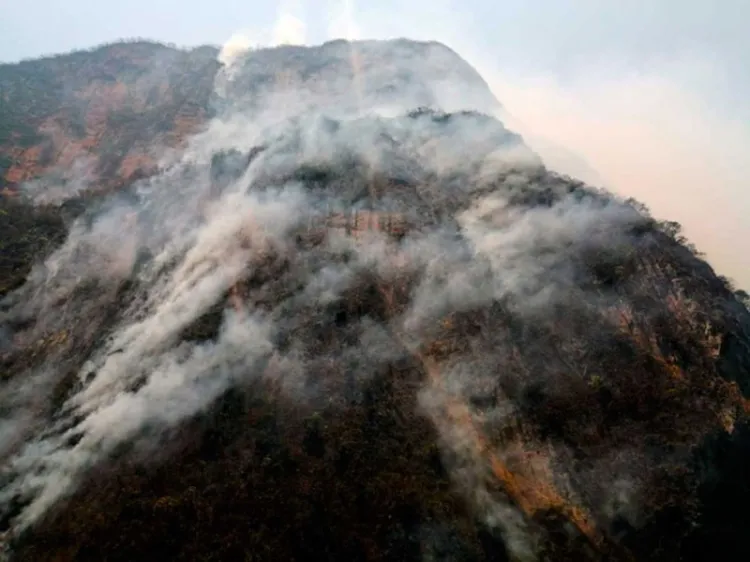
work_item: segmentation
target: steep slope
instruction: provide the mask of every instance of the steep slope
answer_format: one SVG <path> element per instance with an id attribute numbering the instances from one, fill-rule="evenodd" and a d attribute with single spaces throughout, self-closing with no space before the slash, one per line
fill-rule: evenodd
<path id="1" fill-rule="evenodd" d="M 469 66 L 443 45 L 402 41 L 277 48 L 251 53 L 220 69 L 205 103 L 217 115 L 185 143 L 184 152 L 113 194 L 81 195 L 58 206 L 6 200 L 6 232 L 21 232 L 33 224 L 41 239 L 10 234 L 21 263 L 0 271 L 8 291 L 0 309 L 2 481 L 0 503 L 9 557 L 19 560 L 249 559 L 702 560 L 719 547 L 740 557 L 747 525 L 731 516 L 749 498 L 746 482 L 750 348 L 750 314 L 725 283 L 677 237 L 673 225 L 657 223 L 639 206 L 549 172 L 519 137 L 486 113 L 460 110 L 469 105 L 490 112 L 499 105 Z M 29 256 L 53 252 L 30 270 Z M 423 57 L 423 67 L 410 63 L 409 52 Z M 447 106 L 451 113 L 416 106 Z"/>
<path id="2" fill-rule="evenodd" d="M 24 182 L 42 177 L 46 180 L 39 190 L 67 191 L 90 187 L 98 189 L 121 186 L 153 170 L 162 147 L 175 146 L 204 122 L 213 85 L 213 77 L 218 67 L 215 48 L 203 47 L 186 52 L 148 42 L 133 42 L 106 46 L 86 51 L 0 66 L 0 189 L 13 190 Z"/>

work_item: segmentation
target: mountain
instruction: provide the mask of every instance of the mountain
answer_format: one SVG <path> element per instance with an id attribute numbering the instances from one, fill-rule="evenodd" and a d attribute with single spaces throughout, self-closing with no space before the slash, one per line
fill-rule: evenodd
<path id="1" fill-rule="evenodd" d="M 394 40 L 261 49 L 230 58 L 208 46 L 185 52 L 141 41 L 1 67 L 6 164 L 0 211 L 0 374 L 0 479 L 0 521 L 8 560 L 549 560 L 708 560 L 719 551 L 736 560 L 750 554 L 745 538 L 750 458 L 750 312 L 731 287 L 680 236 L 678 224 L 653 220 L 643 206 L 550 171 L 522 139 L 494 116 L 501 107 L 477 72 L 443 44 Z"/>

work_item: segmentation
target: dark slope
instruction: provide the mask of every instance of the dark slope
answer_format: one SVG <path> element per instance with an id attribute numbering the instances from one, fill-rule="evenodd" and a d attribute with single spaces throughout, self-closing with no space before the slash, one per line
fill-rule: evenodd
<path id="1" fill-rule="evenodd" d="M 251 101 L 293 91 L 285 81 L 260 94 L 216 94 L 226 113 L 193 141 L 183 159 L 112 196 L 70 201 L 60 210 L 23 207 L 28 224 L 49 224 L 53 232 L 86 206 L 61 248 L 2 304 L 3 433 L 4 488 L 0 498 L 13 560 L 315 560 L 508 560 L 707 560 L 714 552 L 744 553 L 742 508 L 746 497 L 749 312 L 708 265 L 638 207 L 549 172 L 516 136 L 486 114 L 421 110 L 382 116 L 362 115 L 361 105 L 328 104 L 335 91 L 313 100 L 326 116 Z M 296 55 L 313 76 L 320 49 L 260 52 L 261 57 Z M 219 85 L 241 84 L 241 71 Z M 269 126 L 257 128 L 236 113 Z M 348 77 L 334 88 L 349 92 Z M 29 246 L 24 260 L 43 246 Z"/>

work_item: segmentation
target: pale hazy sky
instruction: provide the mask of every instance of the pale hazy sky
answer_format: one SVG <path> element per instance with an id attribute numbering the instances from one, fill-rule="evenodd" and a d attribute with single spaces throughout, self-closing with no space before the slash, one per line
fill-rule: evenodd
<path id="1" fill-rule="evenodd" d="M 239 31 L 256 43 L 268 43 L 280 35 L 315 44 L 334 36 L 431 38 L 444 41 L 479 68 L 524 135 L 539 135 L 582 156 L 612 189 L 648 202 L 657 216 L 681 221 L 690 237 L 709 257 L 718 270 L 750 288 L 750 260 L 746 251 L 750 233 L 750 85 L 750 0 L 373 0 L 365 1 L 303 0 L 281 2 L 218 0 L 131 0 L 121 3 L 89 0 L 0 0 L 0 60 L 7 61 L 82 48 L 125 37 L 142 37 L 189 46 L 206 43 L 220 44 Z"/>

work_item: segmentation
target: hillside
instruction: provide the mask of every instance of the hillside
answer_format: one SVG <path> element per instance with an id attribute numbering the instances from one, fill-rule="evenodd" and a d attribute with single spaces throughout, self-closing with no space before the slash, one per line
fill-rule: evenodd
<path id="1" fill-rule="evenodd" d="M 260 50 L 221 66 L 208 47 L 185 52 L 145 43 L 117 44 L 87 52 L 1 67 L 2 121 L 10 124 L 0 149 L 13 158 L 3 178 L 12 194 L 0 198 L 0 374 L 0 459 L 0 519 L 8 560 L 571 560 L 634 561 L 744 559 L 750 554 L 744 510 L 750 495 L 750 313 L 731 288 L 680 236 L 677 224 L 653 220 L 643 206 L 549 171 L 520 138 L 490 114 L 501 105 L 472 68 L 444 45 L 400 40 Z M 78 137 L 71 107 L 80 110 Z M 53 146 L 46 159 L 38 159 L 42 146 Z M 81 171 L 77 157 L 96 163 Z"/>
<path id="2" fill-rule="evenodd" d="M 209 98 L 213 90 L 213 78 L 218 66 L 215 48 L 204 47 L 185 52 L 149 42 L 133 42 L 106 46 L 86 51 L 0 66 L 0 189 L 15 190 L 22 182 L 42 178 L 56 189 L 62 184 L 74 189 L 119 187 L 153 170 L 161 148 L 176 145 L 200 126 L 208 115 Z"/>

